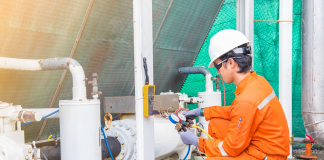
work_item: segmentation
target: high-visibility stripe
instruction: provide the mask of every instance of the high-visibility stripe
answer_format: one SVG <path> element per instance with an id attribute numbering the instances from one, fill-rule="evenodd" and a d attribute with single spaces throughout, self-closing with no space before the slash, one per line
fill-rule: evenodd
<path id="1" fill-rule="evenodd" d="M 259 110 L 260 110 L 268 104 L 275 96 L 275 92 L 273 90 L 272 93 L 263 100 L 258 106 Z"/>
<path id="2" fill-rule="evenodd" d="M 218 145 L 218 147 L 223 157 L 224 156 L 228 156 L 226 152 L 225 151 L 222 146 L 223 142 L 222 140 Z"/>

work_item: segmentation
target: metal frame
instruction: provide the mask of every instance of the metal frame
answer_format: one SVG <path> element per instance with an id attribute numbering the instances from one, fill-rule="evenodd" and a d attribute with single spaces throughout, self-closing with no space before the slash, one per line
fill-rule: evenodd
<path id="1" fill-rule="evenodd" d="M 154 155 L 154 117 L 144 117 L 144 113 L 143 108 L 144 105 L 143 100 L 143 87 L 145 84 L 145 76 L 143 66 L 143 57 L 146 57 L 147 61 L 148 70 L 148 74 L 150 78 L 150 84 L 152 85 L 154 81 L 153 70 L 153 42 L 152 19 L 152 0 L 133 0 L 133 15 L 134 37 L 134 63 L 135 85 L 135 96 L 136 126 L 136 133 L 137 139 L 136 143 L 137 151 L 137 159 L 142 160 L 151 160 L 155 158 Z"/>

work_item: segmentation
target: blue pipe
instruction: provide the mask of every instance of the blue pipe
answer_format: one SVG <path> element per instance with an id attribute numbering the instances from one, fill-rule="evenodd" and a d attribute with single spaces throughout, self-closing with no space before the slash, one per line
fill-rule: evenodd
<path id="1" fill-rule="evenodd" d="M 184 159 L 182 160 L 186 160 L 187 156 L 188 157 L 190 150 L 190 145 L 188 145 L 188 150 L 186 155 Z"/>
<path id="2" fill-rule="evenodd" d="M 101 128 L 105 141 L 107 147 L 112 160 L 114 160 L 113 156 L 110 149 L 106 136 L 104 130 L 102 126 L 102 125 L 101 123 Z"/>
<path id="3" fill-rule="evenodd" d="M 42 119 L 44 119 L 50 116 L 52 116 L 52 115 L 57 113 L 58 112 L 60 111 L 58 110 L 55 111 L 47 115 L 42 117 Z M 20 125 L 23 126 L 29 124 L 34 122 L 35 121 L 30 121 L 32 122 L 28 122 Z"/>

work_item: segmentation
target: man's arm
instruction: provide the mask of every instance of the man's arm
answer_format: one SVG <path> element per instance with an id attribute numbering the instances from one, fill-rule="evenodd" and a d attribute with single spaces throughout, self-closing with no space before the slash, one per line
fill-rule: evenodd
<path id="1" fill-rule="evenodd" d="M 251 129 L 254 124 L 254 118 L 258 111 L 257 107 L 256 107 L 249 103 L 245 102 L 240 102 L 233 105 L 232 108 L 229 119 L 231 119 L 230 126 L 228 130 L 227 135 L 223 141 L 219 139 L 211 140 L 213 139 L 207 139 L 200 137 L 198 140 L 198 147 L 200 151 L 206 153 L 207 155 L 212 157 L 217 156 L 230 156 L 232 157 L 237 156 L 249 146 L 252 136 L 250 136 Z M 212 106 L 208 108 L 213 108 L 211 115 L 214 117 L 215 110 Z M 228 109 L 224 109 L 226 110 L 221 110 L 226 114 L 228 114 Z M 218 108 L 216 108 L 217 112 L 215 113 L 219 114 Z M 221 116 L 216 115 L 217 117 L 222 118 Z"/>
<path id="2" fill-rule="evenodd" d="M 212 118 L 220 118 L 230 120 L 231 110 L 232 107 L 230 106 L 223 107 L 221 106 L 213 106 L 209 107 L 205 107 L 204 110 L 204 114 L 206 121 L 208 121 Z"/>

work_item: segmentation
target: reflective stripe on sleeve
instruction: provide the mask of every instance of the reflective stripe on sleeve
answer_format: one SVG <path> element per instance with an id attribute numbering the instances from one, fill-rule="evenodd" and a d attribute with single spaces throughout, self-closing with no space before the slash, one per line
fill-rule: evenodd
<path id="1" fill-rule="evenodd" d="M 275 97 L 275 93 L 273 90 L 272 93 L 263 100 L 258 106 L 258 107 L 260 111 L 263 107 L 267 106 L 265 105 L 267 104 Z"/>
<path id="2" fill-rule="evenodd" d="M 228 156 L 226 152 L 225 151 L 222 146 L 223 142 L 222 140 L 218 145 L 218 147 L 223 157 L 224 156 Z"/>

